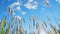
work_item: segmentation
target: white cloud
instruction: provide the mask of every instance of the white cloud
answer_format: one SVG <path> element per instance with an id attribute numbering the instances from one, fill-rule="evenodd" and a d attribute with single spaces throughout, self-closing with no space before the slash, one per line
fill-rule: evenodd
<path id="1" fill-rule="evenodd" d="M 60 0 L 56 0 L 56 1 L 60 3 Z"/>
<path id="2" fill-rule="evenodd" d="M 26 13 L 27 12 L 22 12 L 22 15 L 25 15 Z"/>
<path id="3" fill-rule="evenodd" d="M 18 5 L 16 9 L 19 11 L 21 10 L 21 7 L 19 6 Z"/>
<path id="4" fill-rule="evenodd" d="M 31 9 L 37 9 L 38 5 L 38 2 L 34 1 L 33 3 L 28 2 L 25 4 L 24 5 L 26 8 Z"/>
<path id="5" fill-rule="evenodd" d="M 19 2 L 14 2 L 14 3 L 9 6 L 9 7 L 13 8 L 15 6 L 20 6 L 22 4 Z"/>
<path id="6" fill-rule="evenodd" d="M 32 2 L 34 0 L 28 0 L 28 2 Z"/>
<path id="7" fill-rule="evenodd" d="M 29 4 L 25 4 L 25 7 L 29 9 L 31 9 L 31 4 L 27 3 Z"/>
<path id="8" fill-rule="evenodd" d="M 38 2 L 34 1 L 34 4 L 38 5 Z"/>
<path id="9" fill-rule="evenodd" d="M 15 9 L 19 11 L 21 10 L 21 6 L 20 8 L 21 3 L 17 1 L 18 2 L 15 2 L 9 5 L 8 7 L 10 7 L 13 11 Z M 16 14 L 12 11 L 10 12 L 13 12 L 13 16 L 14 15 Z M 17 8 L 14 8 L 15 7 Z"/>
<path id="10" fill-rule="evenodd" d="M 31 9 L 37 9 L 38 6 L 36 5 L 32 6 L 31 5 Z"/>
<path id="11" fill-rule="evenodd" d="M 15 2 L 8 6 L 13 9 L 15 8 L 13 7 L 17 7 L 14 9 L 17 9 L 19 12 L 21 10 L 21 6 L 20 8 L 21 3 L 17 1 L 18 2 Z"/>

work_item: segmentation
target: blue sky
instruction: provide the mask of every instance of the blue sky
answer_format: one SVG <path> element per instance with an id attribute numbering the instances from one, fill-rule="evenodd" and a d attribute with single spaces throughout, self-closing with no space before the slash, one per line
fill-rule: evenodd
<path id="1" fill-rule="evenodd" d="M 30 21 L 28 20 L 28 16 L 34 17 L 33 16 L 38 16 L 39 19 L 39 21 L 37 22 L 42 23 L 40 22 L 41 21 L 41 18 L 48 24 L 48 20 L 46 16 L 48 16 L 51 19 L 51 24 L 56 26 L 58 30 L 57 24 L 59 24 L 60 23 L 60 20 L 59 20 L 60 19 L 60 1 L 57 0 L 47 0 L 47 2 L 49 5 L 46 5 L 46 3 L 44 2 L 45 0 L 0 0 L 0 20 L 2 20 L 4 17 L 5 16 L 6 10 L 7 7 L 9 6 L 9 7 L 12 7 L 13 10 L 14 10 L 14 16 L 18 15 L 19 16 L 23 18 L 24 17 L 26 19 L 26 23 L 27 25 L 25 26 L 25 25 L 23 25 L 25 28 L 28 29 L 26 26 L 28 26 L 28 22 Z M 12 16 L 9 13 L 7 14 L 7 20 L 8 20 L 8 23 L 10 21 L 10 17 Z M 15 5 L 19 5 L 19 6 L 15 6 Z M 16 4 L 16 1 L 18 4 Z M 59 23 L 56 23 L 56 21 Z M 13 7 L 12 5 L 14 5 Z M 18 2 L 18 1 L 20 1 Z M 15 5 L 14 4 L 15 3 Z M 54 17 L 56 17 L 54 18 Z M 56 18 L 56 20 L 55 19 Z M 49 28 L 49 26 L 48 27 Z"/>

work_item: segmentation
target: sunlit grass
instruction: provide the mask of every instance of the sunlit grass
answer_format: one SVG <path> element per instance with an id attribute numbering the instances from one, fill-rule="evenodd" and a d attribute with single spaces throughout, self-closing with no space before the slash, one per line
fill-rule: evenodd
<path id="1" fill-rule="evenodd" d="M 38 23 L 35 23 L 36 21 L 35 19 L 38 19 L 34 17 L 34 21 L 33 21 L 34 23 L 33 23 L 33 29 L 34 27 L 37 27 L 35 28 L 36 29 L 36 32 L 33 33 L 33 32 L 29 32 L 30 34 L 34 34 L 35 33 L 36 34 L 37 33 L 37 34 L 43 34 L 43 31 L 45 31 L 45 34 L 59 34 L 59 32 L 58 29 L 56 29 L 56 27 L 49 23 L 49 25 L 51 28 L 52 31 L 51 31 L 47 29 L 46 31 L 47 25 L 44 20 L 42 20 L 42 28 L 43 28 L 43 31 L 42 32 L 40 30 L 42 30 L 40 25 L 40 27 Z M 3 18 L 3 20 L 1 22 L 0 34 L 9 34 L 9 31 L 10 31 L 10 26 L 11 24 L 8 25 L 8 27 L 6 28 L 6 31 L 4 31 L 4 29 L 6 24 L 6 17 Z M 19 29 L 18 26 L 16 27 L 16 34 L 20 33 L 20 34 L 23 34 L 23 33 L 27 34 L 27 30 L 24 30 L 23 26 L 21 25 Z M 27 28 L 29 27 L 29 28 L 32 29 L 30 28 L 31 27 L 31 25 L 28 26 Z M 23 18 L 23 20 L 25 24 L 25 19 Z M 14 30 L 12 31 L 12 34 L 14 33 Z M 49 21 L 51 20 L 48 17 Z M 29 17 L 29 20 L 31 21 Z M 36 24 L 34 25 L 34 24 Z M 20 30 L 18 31 L 18 30 Z M 13 19 L 13 18 L 12 18 Z M 13 20 L 12 20 L 13 21 Z M 32 30 L 33 31 L 33 30 Z M 53 32 L 52 32 L 53 31 Z"/>

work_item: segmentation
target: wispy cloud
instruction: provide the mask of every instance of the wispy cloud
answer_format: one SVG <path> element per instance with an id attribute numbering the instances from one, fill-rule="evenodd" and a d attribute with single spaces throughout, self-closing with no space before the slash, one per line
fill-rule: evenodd
<path id="1" fill-rule="evenodd" d="M 28 0 L 28 2 L 32 2 L 34 0 Z"/>
<path id="2" fill-rule="evenodd" d="M 10 7 L 13 8 L 15 6 L 20 6 L 22 4 L 19 2 L 15 2 L 11 4 Z"/>
<path id="3" fill-rule="evenodd" d="M 14 10 L 13 15 L 15 15 L 15 10 L 17 10 L 17 11 L 21 11 L 21 6 L 20 7 L 21 3 L 18 1 L 11 4 L 8 7 L 11 8 L 12 10 Z M 16 9 L 14 10 L 14 9 Z M 11 12 L 12 12 L 12 11 Z"/>
<path id="4" fill-rule="evenodd" d="M 18 5 L 16 9 L 19 11 L 21 10 L 21 7 L 19 6 Z"/>
<path id="5" fill-rule="evenodd" d="M 25 15 L 26 13 L 27 12 L 22 12 L 22 15 Z"/>
<path id="6" fill-rule="evenodd" d="M 59 3 L 60 3 L 60 0 L 55 0 Z"/>
<path id="7" fill-rule="evenodd" d="M 17 11 L 21 11 L 21 4 L 19 1 L 15 2 L 8 6 L 14 10 L 15 8 Z M 23 11 L 19 13 L 23 14 L 21 15 L 25 15 L 26 13 L 27 12 Z M 12 14 L 15 15 L 15 13 Z"/>
<path id="8" fill-rule="evenodd" d="M 38 2 L 36 1 L 30 0 L 25 4 L 24 5 L 25 7 L 29 9 L 37 9 L 38 5 Z M 32 3 L 31 4 L 31 2 L 32 2 Z"/>
<path id="9" fill-rule="evenodd" d="M 21 3 L 18 1 L 16 2 L 15 2 L 9 5 L 9 7 L 13 9 L 13 10 L 16 9 L 16 10 L 20 11 L 21 9 L 21 5 L 20 7 Z M 15 8 L 15 7 L 16 7 L 17 8 Z"/>

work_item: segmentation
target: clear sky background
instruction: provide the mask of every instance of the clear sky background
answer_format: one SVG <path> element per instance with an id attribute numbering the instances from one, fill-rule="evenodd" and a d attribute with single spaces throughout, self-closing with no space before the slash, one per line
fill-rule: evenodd
<path id="1" fill-rule="evenodd" d="M 40 20 L 41 22 L 41 17 L 48 25 L 48 20 L 46 16 L 48 16 L 51 20 L 51 24 L 57 27 L 58 30 L 58 27 L 57 26 L 60 22 L 60 0 L 47 0 L 48 5 L 46 5 L 45 0 L 0 0 L 0 19 L 1 21 L 4 17 L 6 12 L 6 8 L 9 6 L 13 8 L 15 17 L 17 15 L 23 18 L 25 18 L 26 22 L 26 24 L 22 26 L 24 26 L 24 28 L 29 29 L 25 26 L 27 26 L 29 21 L 28 18 L 28 16 L 33 17 L 34 16 L 38 16 L 39 20 L 39 23 L 41 23 Z M 7 21 L 10 22 L 10 18 L 11 16 L 8 12 L 7 17 Z M 55 19 L 56 17 L 56 21 Z M 19 2 L 18 3 L 18 1 L 19 1 Z M 18 7 L 18 5 L 19 5 L 19 6 Z M 54 19 L 54 17 L 55 17 L 55 18 Z M 56 22 L 57 20 L 57 23 Z M 49 29 L 49 26 L 48 27 Z"/>

